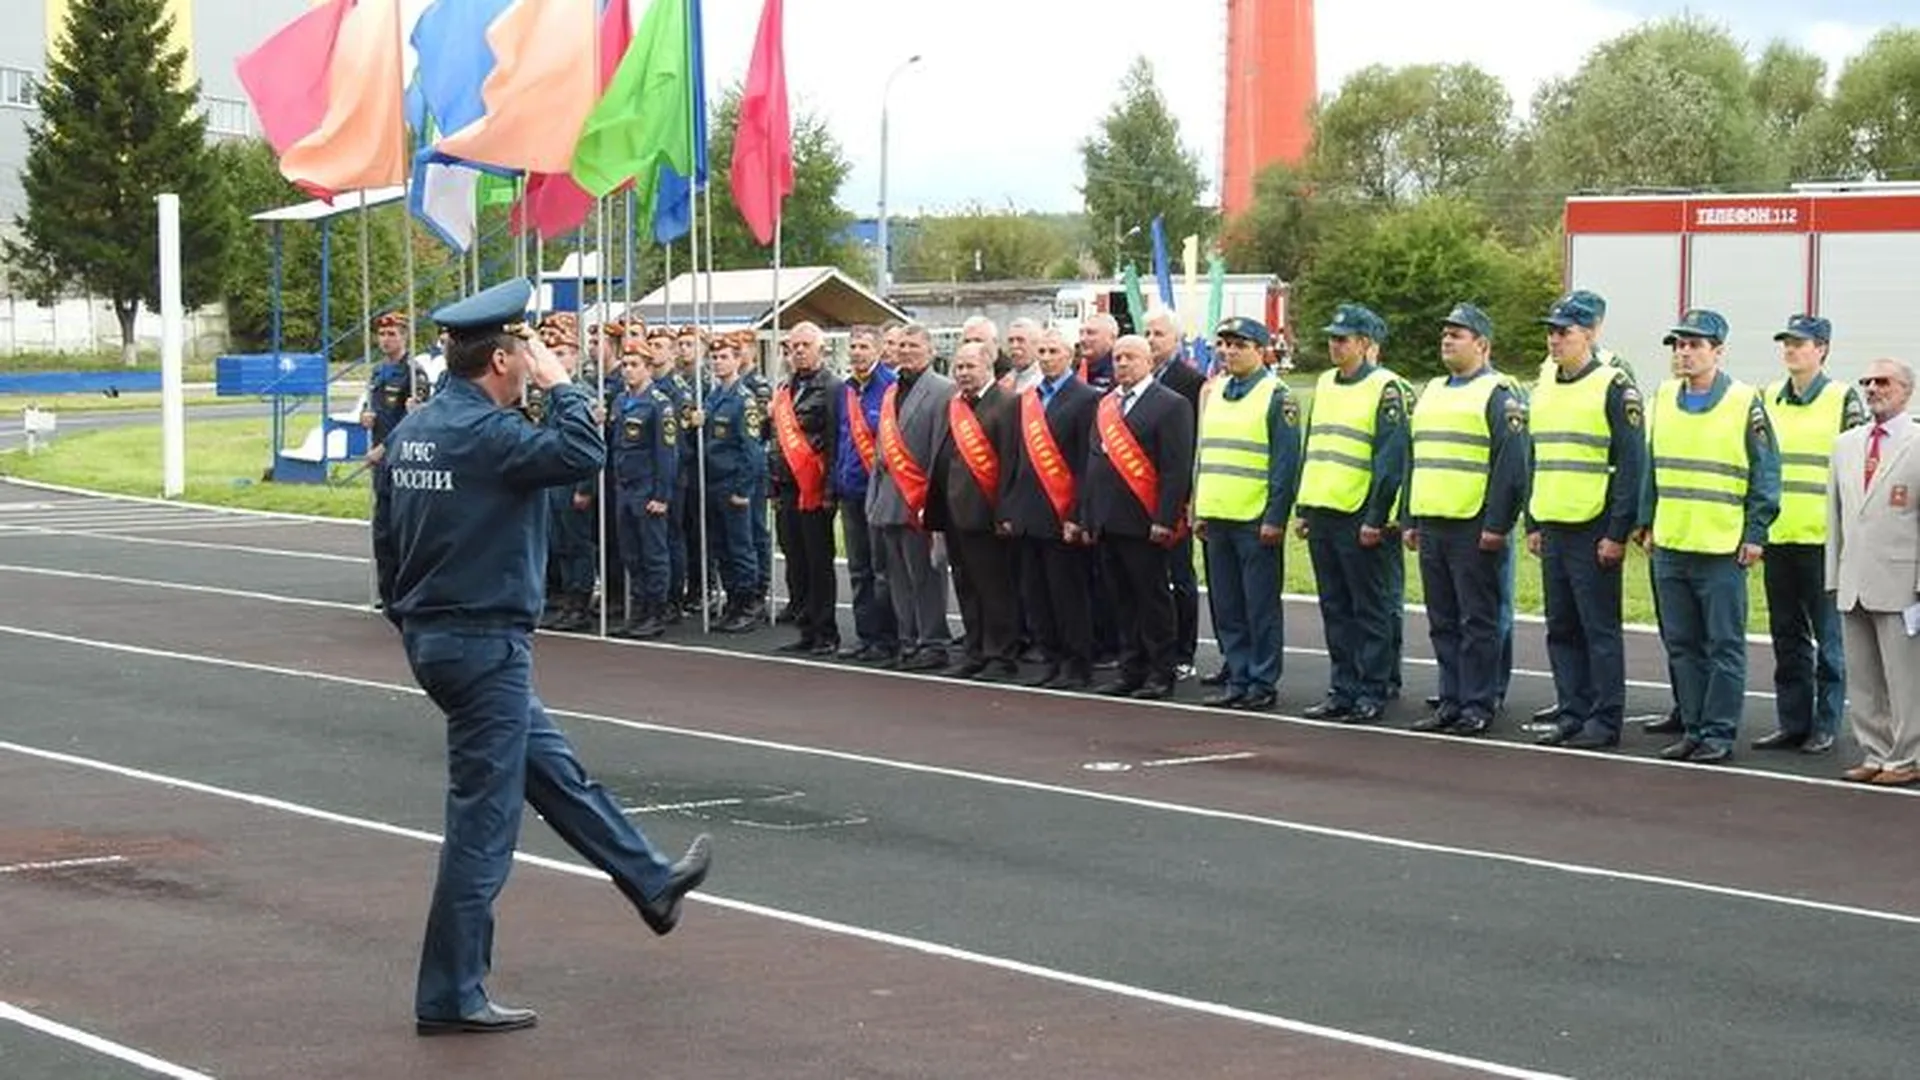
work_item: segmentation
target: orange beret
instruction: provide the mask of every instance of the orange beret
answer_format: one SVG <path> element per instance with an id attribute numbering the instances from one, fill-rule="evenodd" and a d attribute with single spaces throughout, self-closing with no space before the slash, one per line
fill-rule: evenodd
<path id="1" fill-rule="evenodd" d="M 405 314 L 397 311 L 382 313 L 374 319 L 372 324 L 375 331 L 391 328 L 403 330 L 407 329 L 409 324 Z"/>

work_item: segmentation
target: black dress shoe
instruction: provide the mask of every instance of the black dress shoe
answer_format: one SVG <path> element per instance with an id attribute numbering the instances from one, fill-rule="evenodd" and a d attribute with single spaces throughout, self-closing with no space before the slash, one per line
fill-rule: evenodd
<path id="1" fill-rule="evenodd" d="M 1807 736 L 1781 730 L 1777 730 L 1753 741 L 1752 748 L 1756 750 L 1791 750 L 1800 748 L 1806 740 Z"/>
<path id="2" fill-rule="evenodd" d="M 797 611 L 794 604 L 789 602 L 783 604 L 777 612 L 775 619 L 776 624 L 786 625 L 794 623 L 797 619 Z"/>
<path id="3" fill-rule="evenodd" d="M 637 905 L 643 920 L 658 935 L 664 935 L 674 930 L 680 916 L 681 902 L 685 894 L 700 886 L 707 877 L 711 860 L 710 850 L 711 840 L 707 834 L 700 834 L 692 843 L 683 857 L 672 865 L 666 888 L 655 897 L 643 900 Z"/>
<path id="4" fill-rule="evenodd" d="M 975 677 L 986 670 L 987 663 L 986 659 L 969 659 L 944 669 L 940 674 L 946 677 L 968 679 Z"/>
<path id="5" fill-rule="evenodd" d="M 1345 716 L 1339 718 L 1342 722 L 1352 724 L 1372 724 L 1378 722 L 1384 718 L 1385 709 L 1382 704 L 1374 702 L 1355 705 Z"/>
<path id="6" fill-rule="evenodd" d="M 984 674 L 992 677 L 1007 678 L 1016 678 L 1020 672 L 1019 662 L 1012 658 L 1004 657 L 988 661 Z"/>
<path id="7" fill-rule="evenodd" d="M 1800 753 L 1816 755 L 1828 753 L 1833 750 L 1837 741 L 1833 734 L 1815 732 L 1808 737 L 1799 747 Z"/>
<path id="8" fill-rule="evenodd" d="M 1432 732 L 1445 731 L 1454 727 L 1461 720 L 1461 715 L 1457 707 L 1441 704 L 1438 698 L 1434 698 L 1435 711 L 1428 716 L 1412 724 L 1410 729 L 1417 732 Z"/>
<path id="9" fill-rule="evenodd" d="M 1150 679 L 1130 694 L 1132 698 L 1140 700 L 1159 700 L 1167 698 L 1172 692 L 1174 686 L 1170 680 L 1160 679 Z"/>
<path id="10" fill-rule="evenodd" d="M 1353 712 L 1354 706 L 1350 703 L 1333 697 L 1329 697 L 1322 701 L 1303 710 L 1302 716 L 1309 719 L 1322 720 L 1344 720 Z"/>
<path id="11" fill-rule="evenodd" d="M 1544 746 L 1563 746 L 1579 735 L 1579 729 L 1556 726 L 1551 730 L 1536 735 L 1536 744 Z"/>
<path id="12" fill-rule="evenodd" d="M 489 1001 L 478 1009 L 460 1018 L 446 1019 L 416 1018 L 416 1033 L 423 1036 L 450 1034 L 494 1033 L 533 1028 L 537 1023 L 537 1015 L 533 1010 L 501 1006 Z"/>
<path id="13" fill-rule="evenodd" d="M 1569 749 L 1594 750 L 1616 748 L 1620 742 L 1618 734 L 1592 733 L 1581 732 L 1565 740 L 1562 745 Z"/>
<path id="14" fill-rule="evenodd" d="M 913 672 L 933 671 L 948 666 L 949 659 L 944 649 L 924 648 L 913 654 L 903 658 L 899 665 L 899 670 Z"/>
<path id="15" fill-rule="evenodd" d="M 1114 696 L 1119 697 L 1130 696 L 1144 685 L 1144 680 L 1139 680 L 1124 678 L 1119 678 L 1106 682 L 1095 688 L 1095 692 L 1104 696 Z"/>
<path id="16" fill-rule="evenodd" d="M 1679 734 L 1685 729 L 1677 710 L 1669 713 L 1662 719 L 1644 724 L 1641 730 L 1650 734 Z"/>
<path id="17" fill-rule="evenodd" d="M 1090 673 L 1082 671 L 1061 671 L 1043 684 L 1044 688 L 1068 691 L 1083 691 L 1088 689 L 1092 682 Z"/>
<path id="18" fill-rule="evenodd" d="M 815 644 L 809 652 L 811 656 L 826 658 L 835 656 L 840 652 L 838 643 L 833 641 L 822 641 Z"/>
<path id="19" fill-rule="evenodd" d="M 1662 759 L 1675 761 L 1688 760 L 1702 745 L 1699 741 L 1689 737 L 1682 739 L 1663 748 L 1658 754 Z"/>
<path id="20" fill-rule="evenodd" d="M 1241 691 L 1223 690 L 1218 692 L 1204 696 L 1200 701 L 1201 706 L 1216 708 L 1236 708 L 1246 695 Z"/>
<path id="21" fill-rule="evenodd" d="M 1734 755 L 1731 746 L 1726 744 L 1712 745 L 1701 744 L 1686 759 L 1689 763 L 1702 764 L 1721 764 L 1731 761 Z"/>
<path id="22" fill-rule="evenodd" d="M 1199 683 L 1204 686 L 1225 686 L 1230 675 L 1228 670 L 1224 665 L 1210 673 L 1199 678 Z"/>
<path id="23" fill-rule="evenodd" d="M 1545 707 L 1536 710 L 1529 716 L 1532 723 L 1552 723 L 1558 720 L 1560 712 L 1560 705 L 1556 702 Z"/>
<path id="24" fill-rule="evenodd" d="M 1492 727 L 1492 720 L 1490 716 L 1475 713 L 1464 715 L 1450 728 L 1452 734 L 1469 737 L 1476 736 L 1486 733 Z"/>
<path id="25" fill-rule="evenodd" d="M 786 643 L 777 647 L 775 651 L 784 654 L 805 654 L 814 652 L 816 642 L 803 638 L 798 640 Z"/>
<path id="26" fill-rule="evenodd" d="M 1426 706 L 1430 709 L 1437 709 L 1441 704 L 1443 699 L 1437 694 L 1427 696 L 1423 699 Z"/>
<path id="27" fill-rule="evenodd" d="M 1241 696 L 1239 700 L 1233 704 L 1232 708 L 1243 711 L 1258 711 L 1272 708 L 1276 704 L 1277 696 L 1274 691 L 1251 691 Z"/>
<path id="28" fill-rule="evenodd" d="M 1032 688 L 1048 688 L 1062 674 L 1059 665 L 1050 665 L 1038 675 L 1024 681 L 1023 685 Z"/>

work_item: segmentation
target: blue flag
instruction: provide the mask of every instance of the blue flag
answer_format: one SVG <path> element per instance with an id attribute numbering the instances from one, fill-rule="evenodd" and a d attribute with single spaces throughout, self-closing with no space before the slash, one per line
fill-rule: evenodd
<path id="1" fill-rule="evenodd" d="M 420 15 L 409 38 L 418 58 L 414 80 L 405 93 L 406 120 L 417 136 L 407 201 L 409 212 L 441 240 L 458 251 L 468 250 L 477 238 L 476 190 L 481 171 L 506 176 L 517 175 L 517 171 L 479 165 L 432 149 L 438 135 L 459 130 L 486 114 L 481 88 L 497 60 L 485 37 L 489 26 L 513 0 L 435 0 Z"/>
<path id="2" fill-rule="evenodd" d="M 1151 224 L 1151 235 L 1154 270 L 1160 302 L 1170 310 L 1175 307 L 1173 286 L 1163 218 L 1157 214 Z"/>
<path id="3" fill-rule="evenodd" d="M 686 235 L 690 230 L 695 210 L 695 193 L 705 189 L 708 182 L 708 127 L 704 75 L 704 49 L 700 0 L 685 0 L 689 5 L 689 33 L 692 51 L 691 76 L 693 81 L 694 121 L 694 176 L 691 181 L 666 164 L 660 167 L 656 191 L 653 235 L 656 243 L 669 244 Z"/>

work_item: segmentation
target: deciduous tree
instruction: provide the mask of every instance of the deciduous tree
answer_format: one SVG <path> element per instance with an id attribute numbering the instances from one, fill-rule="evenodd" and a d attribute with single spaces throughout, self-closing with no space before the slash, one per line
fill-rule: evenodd
<path id="1" fill-rule="evenodd" d="M 1137 57 L 1121 81 L 1120 96 L 1094 135 L 1081 143 L 1084 203 L 1094 256 L 1107 273 L 1131 260 L 1145 271 L 1151 264 L 1150 223 L 1155 216 L 1164 216 L 1170 257 L 1175 257 L 1183 237 L 1207 232 L 1213 214 L 1200 203 L 1206 187 L 1196 155 L 1181 142 L 1179 126 L 1155 84 L 1152 67 L 1145 57 Z"/>

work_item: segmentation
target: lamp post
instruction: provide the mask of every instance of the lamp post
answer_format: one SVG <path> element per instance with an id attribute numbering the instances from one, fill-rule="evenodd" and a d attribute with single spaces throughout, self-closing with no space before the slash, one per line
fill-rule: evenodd
<path id="1" fill-rule="evenodd" d="M 886 297 L 890 282 L 890 254 L 887 195 L 889 132 L 888 101 L 894 80 L 902 73 L 921 60 L 921 55 L 915 54 L 898 65 L 890 74 L 883 88 L 880 145 L 880 176 L 879 183 L 877 291 L 882 300 Z"/>

